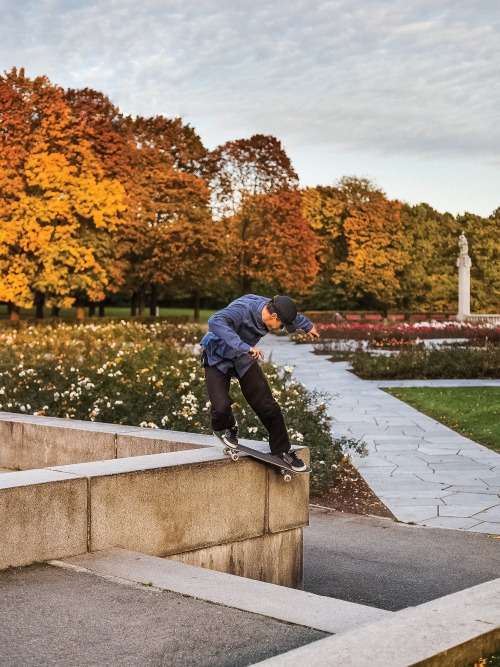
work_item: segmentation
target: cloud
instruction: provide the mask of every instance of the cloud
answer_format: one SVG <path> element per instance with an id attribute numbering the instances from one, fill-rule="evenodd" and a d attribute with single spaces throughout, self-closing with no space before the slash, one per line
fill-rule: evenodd
<path id="1" fill-rule="evenodd" d="M 55 82 L 66 87 L 93 87 L 106 93 L 125 113 L 180 115 L 197 129 L 205 142 L 210 145 L 259 132 L 272 133 L 293 147 L 329 146 L 336 151 L 363 151 L 382 156 L 401 155 L 438 158 L 464 158 L 500 165 L 500 42 L 497 0 L 413 0 L 332 0 L 328 1 L 294 0 L 267 1 L 215 0 L 188 3 L 178 0 L 144 0 L 141 4 L 127 0 L 16 2 L 8 0 L 0 33 L 0 68 L 25 67 L 29 76 L 45 73 Z"/>

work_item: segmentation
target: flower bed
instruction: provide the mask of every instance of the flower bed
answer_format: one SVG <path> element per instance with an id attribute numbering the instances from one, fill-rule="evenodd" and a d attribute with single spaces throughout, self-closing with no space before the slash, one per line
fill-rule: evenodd
<path id="1" fill-rule="evenodd" d="M 13 329 L 8 325 L 0 328 L 0 410 L 11 412 L 194 432 L 210 433 L 209 406 L 197 343 L 204 333 L 196 328 L 165 323 L 142 323 L 123 320 L 119 322 L 80 324 L 44 324 Z M 313 473 L 311 477 L 312 491 L 325 491 L 333 485 L 338 475 L 338 468 L 351 447 L 358 447 L 357 442 L 345 440 L 334 441 L 331 432 L 331 420 L 324 397 L 316 392 L 311 392 L 292 378 L 293 366 L 280 369 L 268 363 L 263 366 L 274 395 L 282 407 L 292 441 L 311 446 Z M 242 438 L 267 439 L 266 431 L 243 397 L 238 384 L 234 382 L 231 393 L 235 401 L 234 409 Z"/>
<path id="2" fill-rule="evenodd" d="M 365 341 L 385 339 L 389 340 L 394 338 L 404 341 L 415 341 L 427 339 L 458 338 L 465 338 L 477 344 L 483 344 L 488 343 L 498 345 L 500 341 L 500 326 L 491 324 L 481 324 L 477 325 L 464 322 L 456 322 L 452 321 L 444 322 L 425 321 L 412 323 L 399 323 L 392 325 L 369 323 L 318 324 L 316 327 L 321 337 L 319 345 L 330 340 L 352 340 Z M 307 336 L 298 335 L 293 338 L 298 343 L 304 343 L 308 341 Z"/>

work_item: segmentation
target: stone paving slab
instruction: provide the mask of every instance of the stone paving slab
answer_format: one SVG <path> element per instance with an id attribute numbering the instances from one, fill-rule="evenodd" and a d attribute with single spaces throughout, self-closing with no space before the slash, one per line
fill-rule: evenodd
<path id="1" fill-rule="evenodd" d="M 51 561 L 56 565 L 75 567 L 98 575 L 154 587 L 212 603 L 268 617 L 273 619 L 330 633 L 344 632 L 352 628 L 386 617 L 390 612 L 369 606 L 317 595 L 303 591 L 237 576 L 213 570 L 117 548 L 68 558 L 63 561 Z"/>
<path id="2" fill-rule="evenodd" d="M 456 432 L 383 391 L 381 387 L 398 386 L 454 387 L 463 386 L 500 386 L 500 380 L 451 380 L 365 381 L 349 372 L 347 362 L 331 363 L 326 356 L 314 355 L 312 345 L 295 345 L 287 337 L 270 335 L 261 341 L 260 346 L 268 358 L 278 365 L 293 365 L 295 378 L 310 389 L 324 392 L 330 396 L 329 413 L 332 417 L 335 436 L 364 440 L 369 454 L 365 457 L 353 454 L 353 463 L 373 490 L 400 521 L 410 521 L 420 524 L 500 535 L 500 455 Z M 447 515 L 442 509 L 459 507 L 462 514 L 457 515 L 452 508 Z M 435 487 L 429 487 L 427 483 L 436 483 Z"/>

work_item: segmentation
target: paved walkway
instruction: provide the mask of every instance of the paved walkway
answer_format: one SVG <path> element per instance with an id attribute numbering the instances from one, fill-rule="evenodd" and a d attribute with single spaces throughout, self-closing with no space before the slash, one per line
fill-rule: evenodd
<path id="1" fill-rule="evenodd" d="M 278 365 L 295 365 L 295 378 L 310 389 L 324 391 L 332 396 L 330 411 L 334 421 L 335 436 L 363 439 L 369 452 L 367 457 L 353 456 L 353 462 L 372 489 L 400 521 L 429 526 L 500 535 L 500 455 L 457 433 L 383 391 L 380 386 L 402 386 L 402 381 L 378 382 L 361 380 L 347 370 L 348 364 L 344 362 L 331 363 L 326 357 L 312 354 L 312 345 L 294 345 L 286 337 L 268 336 L 259 344 L 269 358 Z M 424 386 L 471 386 L 471 381 L 426 381 Z M 500 381 L 493 380 L 474 383 L 480 385 L 500 386 Z"/>

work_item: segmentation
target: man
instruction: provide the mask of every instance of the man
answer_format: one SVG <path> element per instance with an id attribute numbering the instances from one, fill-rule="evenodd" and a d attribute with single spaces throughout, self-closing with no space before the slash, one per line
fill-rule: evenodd
<path id="1" fill-rule="evenodd" d="M 278 456 L 296 470 L 304 470 L 306 466 L 290 447 L 290 442 L 281 409 L 273 396 L 266 378 L 258 362 L 265 354 L 256 347 L 261 338 L 271 330 L 285 328 L 290 334 L 301 328 L 312 338 L 320 337 L 313 324 L 304 316 L 299 313 L 292 299 L 287 296 L 276 296 L 272 299 L 250 294 L 237 299 L 208 319 L 209 331 L 202 340 L 206 384 L 211 405 L 211 424 L 214 434 L 227 446 L 234 449 L 238 443 L 238 427 L 232 411 L 230 392 L 231 376 L 238 379 L 244 396 L 269 433 L 269 445 L 272 454 Z"/>

